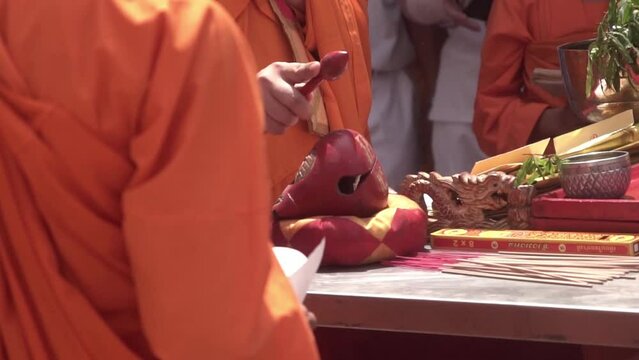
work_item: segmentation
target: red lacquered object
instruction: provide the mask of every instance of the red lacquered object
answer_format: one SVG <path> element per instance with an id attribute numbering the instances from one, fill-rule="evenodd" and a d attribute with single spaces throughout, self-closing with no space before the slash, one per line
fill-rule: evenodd
<path id="1" fill-rule="evenodd" d="M 302 87 L 298 90 L 305 96 L 307 96 L 316 89 L 319 84 L 324 80 L 332 81 L 337 79 L 346 70 L 349 59 L 349 54 L 345 51 L 334 51 L 325 55 L 320 62 L 320 71 L 318 75 L 310 80 Z"/>
<path id="2" fill-rule="evenodd" d="M 639 233 L 639 164 L 632 166 L 630 186 L 623 199 L 576 199 L 566 198 L 564 192 L 560 189 L 538 197 L 533 200 L 531 211 L 531 227 L 538 230 L 616 232 Z"/>
<path id="3" fill-rule="evenodd" d="M 387 207 L 388 185 L 381 166 L 371 146 L 363 136 L 353 130 L 339 130 L 328 134 L 319 140 L 300 168 L 293 184 L 287 186 L 273 209 L 276 219 L 299 219 L 315 216 L 346 216 L 369 217 Z"/>

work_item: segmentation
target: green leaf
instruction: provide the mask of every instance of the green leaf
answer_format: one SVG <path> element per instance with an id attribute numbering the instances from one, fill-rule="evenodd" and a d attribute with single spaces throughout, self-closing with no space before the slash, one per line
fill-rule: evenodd
<path id="1" fill-rule="evenodd" d="M 620 22 L 621 24 L 625 24 L 629 22 L 631 20 L 633 8 L 631 2 L 626 0 L 620 0 L 619 3 L 619 8 Z"/>
<path id="2" fill-rule="evenodd" d="M 531 155 L 531 157 L 525 160 L 516 175 L 515 180 L 515 185 L 518 186 L 524 184 L 533 185 L 540 179 L 546 179 L 557 174 L 558 172 L 558 165 L 559 159 L 556 155 L 548 156 L 541 156 Z"/>
<path id="3" fill-rule="evenodd" d="M 607 18 L 609 23 L 616 23 L 618 19 L 617 18 L 617 4 L 615 0 L 610 0 L 607 14 L 606 14 L 605 18 Z"/>
<path id="4" fill-rule="evenodd" d="M 630 78 L 630 70 L 639 75 L 639 65 L 637 61 L 639 54 L 639 0 L 610 0 L 608 9 L 597 29 L 597 36 L 589 48 L 586 81 L 586 96 L 590 95 L 596 83 L 604 79 L 607 90 L 621 91 L 621 79 Z"/>

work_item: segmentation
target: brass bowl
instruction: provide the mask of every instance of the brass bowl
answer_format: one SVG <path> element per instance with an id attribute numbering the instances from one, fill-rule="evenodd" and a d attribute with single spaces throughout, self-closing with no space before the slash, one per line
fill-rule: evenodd
<path id="1" fill-rule="evenodd" d="M 607 88 L 605 82 L 595 82 L 591 93 L 586 97 L 586 83 L 588 59 L 588 48 L 593 39 L 561 45 L 558 50 L 561 71 L 567 98 L 571 109 L 579 117 L 590 122 L 599 122 L 624 111 L 632 109 L 635 115 L 639 115 L 639 93 L 627 79 L 621 79 L 621 87 L 619 92 Z M 634 84 L 636 88 L 639 84 Z"/>
<path id="2" fill-rule="evenodd" d="M 563 189 L 567 197 L 572 198 L 580 198 L 603 199 L 620 198 L 624 196 L 629 186 L 631 177 L 630 172 L 631 165 L 630 160 L 629 153 L 624 151 L 603 151 L 573 156 L 563 159 L 559 166 L 560 180 Z"/>

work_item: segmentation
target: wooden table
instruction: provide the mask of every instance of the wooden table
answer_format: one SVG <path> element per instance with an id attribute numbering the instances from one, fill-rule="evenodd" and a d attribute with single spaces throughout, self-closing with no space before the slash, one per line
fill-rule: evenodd
<path id="1" fill-rule="evenodd" d="M 317 274 L 305 301 L 308 308 L 316 314 L 320 326 L 447 335 L 479 337 L 639 348 L 639 280 L 617 280 L 590 288 L 540 284 L 445 274 L 437 272 L 373 266 L 350 269 L 327 270 Z"/>

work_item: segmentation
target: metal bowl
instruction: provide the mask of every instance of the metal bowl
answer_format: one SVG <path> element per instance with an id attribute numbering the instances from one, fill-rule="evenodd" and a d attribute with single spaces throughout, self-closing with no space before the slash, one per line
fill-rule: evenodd
<path id="1" fill-rule="evenodd" d="M 620 198 L 624 196 L 630 184 L 630 169 L 631 165 L 628 152 L 622 151 L 603 151 L 569 157 L 561 161 L 559 168 L 560 178 L 561 185 L 568 198 L 584 198 L 601 199 Z"/>
<path id="2" fill-rule="evenodd" d="M 619 92 L 607 88 L 606 83 L 595 82 L 591 94 L 586 96 L 586 82 L 588 58 L 588 48 L 592 40 L 564 44 L 558 48 L 558 52 L 563 80 L 569 104 L 573 112 L 585 120 L 592 122 L 600 121 L 627 110 L 632 109 L 635 114 L 639 114 L 639 93 L 626 78 L 621 80 L 621 88 Z"/>

